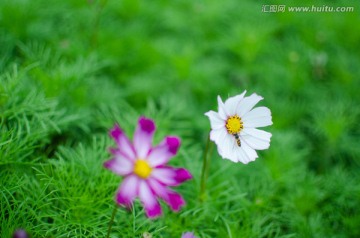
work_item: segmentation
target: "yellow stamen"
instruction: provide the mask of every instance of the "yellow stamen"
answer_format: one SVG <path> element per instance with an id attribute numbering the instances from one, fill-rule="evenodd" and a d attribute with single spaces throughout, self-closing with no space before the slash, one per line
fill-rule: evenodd
<path id="1" fill-rule="evenodd" d="M 134 169 L 134 173 L 140 177 L 145 179 L 146 178 L 151 174 L 152 169 L 148 162 L 145 160 L 139 159 L 135 162 Z"/>
<path id="2" fill-rule="evenodd" d="M 226 122 L 226 128 L 229 134 L 238 134 L 243 128 L 243 123 L 241 119 L 238 115 L 234 115 L 234 116 L 229 117 Z"/>

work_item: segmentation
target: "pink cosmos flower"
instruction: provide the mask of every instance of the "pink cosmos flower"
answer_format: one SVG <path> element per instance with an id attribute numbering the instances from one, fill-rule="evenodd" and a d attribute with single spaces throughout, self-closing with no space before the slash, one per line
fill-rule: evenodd
<path id="1" fill-rule="evenodd" d="M 161 215 L 162 211 L 157 198 L 160 198 L 166 202 L 173 211 L 179 211 L 181 206 L 185 205 L 185 201 L 181 195 L 168 188 L 172 186 L 177 186 L 193 177 L 190 172 L 183 168 L 174 168 L 166 165 L 169 160 L 176 154 L 180 145 L 180 138 L 173 136 L 168 136 L 158 145 L 152 148 L 152 141 L 155 130 L 155 123 L 150 119 L 140 116 L 132 144 L 121 128 L 117 124 L 110 132 L 110 134 L 117 144 L 117 148 L 109 150 L 114 157 L 104 163 L 104 167 L 125 178 L 116 194 L 116 203 L 130 207 L 137 196 L 145 208 L 146 214 L 149 218 L 154 218 Z"/>
<path id="2" fill-rule="evenodd" d="M 185 232 L 187 233 L 183 233 L 181 237 L 182 238 L 196 238 L 196 237 L 193 232 Z"/>
<path id="3" fill-rule="evenodd" d="M 29 236 L 25 230 L 21 229 L 18 229 L 14 232 L 13 237 L 14 238 L 29 238 Z"/>

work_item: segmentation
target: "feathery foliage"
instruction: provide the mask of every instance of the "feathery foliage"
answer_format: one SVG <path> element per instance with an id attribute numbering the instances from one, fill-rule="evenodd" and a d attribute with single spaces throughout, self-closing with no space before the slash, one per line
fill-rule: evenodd
<path id="1" fill-rule="evenodd" d="M 153 237 L 180 237 L 184 231 L 194 231 L 198 237 L 360 237 L 360 151 L 359 147 L 360 59 L 360 20 L 358 8 L 348 13 L 261 13 L 262 5 L 279 3 L 226 0 L 222 1 L 185 1 L 97 0 L 82 1 L 68 0 L 2 0 L 0 6 L 0 237 L 10 237 L 16 228 L 24 228 L 34 237 L 105 237 L 114 204 L 114 195 L 120 179 L 102 168 L 102 163 L 110 157 L 106 149 L 114 143 L 107 136 L 108 130 L 117 121 L 129 135 L 133 132 L 138 116 L 143 115 L 154 119 L 158 128 L 155 138 L 155 144 L 168 133 L 182 137 L 182 145 L 179 154 L 169 163 L 188 168 L 194 176 L 193 180 L 177 188 L 185 197 L 187 204 L 178 214 L 165 209 L 165 216 L 156 220 L 148 220 L 138 202 L 130 212 L 119 208 L 110 237 L 144 237 L 149 234 Z M 269 129 L 273 135 L 270 150 L 259 152 L 259 159 L 247 165 L 235 164 L 221 159 L 213 147 L 205 201 L 198 201 L 202 155 L 210 125 L 203 113 L 215 107 L 217 94 L 225 97 L 237 94 L 245 89 L 265 97 L 263 104 L 271 109 L 274 125 Z M 319 0 L 318 5 L 347 6 L 356 5 L 350 1 L 331 2 Z M 286 6 L 299 6 L 299 2 L 288 0 Z"/>

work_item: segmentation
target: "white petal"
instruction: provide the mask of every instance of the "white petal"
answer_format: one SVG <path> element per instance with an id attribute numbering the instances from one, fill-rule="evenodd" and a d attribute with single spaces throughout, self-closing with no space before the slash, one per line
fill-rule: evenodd
<path id="1" fill-rule="evenodd" d="M 251 110 L 259 101 L 263 99 L 264 98 L 260 96 L 255 93 L 247 97 L 246 97 L 239 103 L 236 112 L 237 110 L 237 115 L 241 117 Z"/>
<path id="2" fill-rule="evenodd" d="M 225 126 L 225 121 L 222 119 L 221 118 L 219 114 L 213 111 L 210 111 L 204 114 L 208 117 L 210 121 L 211 127 L 211 129 L 215 130 L 213 129 L 219 129 Z"/>
<path id="3" fill-rule="evenodd" d="M 229 115 L 234 115 L 236 114 L 236 110 L 238 105 L 242 99 L 243 99 L 246 92 L 246 89 L 242 94 L 232 97 L 228 98 L 225 102 L 225 107 L 228 114 L 229 112 Z"/>
<path id="4" fill-rule="evenodd" d="M 235 148 L 236 154 L 237 162 L 241 162 L 245 164 L 248 164 L 246 163 L 250 162 L 250 158 L 247 154 L 242 147 L 241 145 L 241 147 L 237 146 L 236 150 Z"/>
<path id="5" fill-rule="evenodd" d="M 262 127 L 267 126 L 272 124 L 271 118 L 272 119 L 270 110 L 266 107 L 257 107 L 252 110 L 244 115 L 242 118 L 242 119 L 244 123 L 244 127 Z"/>
<path id="6" fill-rule="evenodd" d="M 241 134 L 240 137 L 247 142 L 248 145 L 254 149 L 259 150 L 263 150 L 269 148 L 270 144 L 270 139 L 272 135 L 271 133 L 253 128 L 244 128 L 244 129 Z"/>
<path id="7" fill-rule="evenodd" d="M 271 116 L 271 112 L 270 112 L 269 108 L 263 106 L 255 108 L 248 112 L 249 113 L 244 114 L 242 118 L 245 120 L 246 119 L 250 120 L 254 118 L 264 117 L 268 117 Z"/>
<path id="8" fill-rule="evenodd" d="M 266 117 L 264 117 L 254 118 L 255 119 L 248 121 L 249 120 L 244 121 L 246 120 L 243 121 L 244 128 L 249 127 L 251 128 L 256 127 L 263 127 L 267 126 L 272 125 L 272 117 L 270 116 Z"/>
<path id="9" fill-rule="evenodd" d="M 269 148 L 270 144 L 270 142 L 257 139 L 257 138 L 247 135 L 243 135 L 245 136 L 241 136 L 242 139 L 246 141 L 251 148 L 258 150 L 264 150 Z"/>
<path id="10" fill-rule="evenodd" d="M 244 151 L 248 157 L 248 159 L 247 163 L 251 161 L 254 161 L 257 157 L 258 159 L 258 156 L 255 150 L 248 145 L 246 141 L 243 140 L 241 146 L 241 147 Z"/>
<path id="11" fill-rule="evenodd" d="M 226 130 L 227 129 L 220 128 L 222 129 L 212 130 L 211 129 L 210 136 L 210 140 L 214 141 L 217 145 L 218 144 L 222 141 L 224 140 L 224 139 L 228 134 Z"/>
<path id="12" fill-rule="evenodd" d="M 219 154 L 225 159 L 228 159 L 234 162 L 237 162 L 237 155 L 236 150 L 235 150 L 237 146 L 235 138 L 234 139 L 232 135 L 227 134 L 224 138 L 217 143 L 218 146 L 217 146 Z"/>
<path id="13" fill-rule="evenodd" d="M 226 120 L 228 114 L 227 113 L 225 109 L 225 106 L 220 96 L 218 96 L 218 105 L 219 117 L 220 115 L 221 119 Z"/>
<path id="14" fill-rule="evenodd" d="M 244 128 L 243 131 L 244 134 L 247 134 L 266 141 L 270 141 L 270 139 L 272 135 L 271 133 L 261 130 L 254 128 Z"/>

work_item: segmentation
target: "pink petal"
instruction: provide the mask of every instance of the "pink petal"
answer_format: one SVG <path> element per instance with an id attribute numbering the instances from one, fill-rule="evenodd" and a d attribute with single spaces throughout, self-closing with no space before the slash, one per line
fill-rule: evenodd
<path id="1" fill-rule="evenodd" d="M 160 182 L 161 183 L 168 186 L 177 186 L 184 182 L 185 181 L 191 179 L 192 177 L 191 173 L 188 170 L 181 168 L 176 169 L 171 167 L 162 167 L 158 168 L 155 168 L 152 172 L 152 178 L 154 178 Z"/>
<path id="2" fill-rule="evenodd" d="M 149 218 L 155 218 L 162 215 L 162 210 L 160 205 L 157 201 L 156 204 L 153 206 L 147 206 L 145 203 L 144 206 L 146 214 Z"/>
<path id="3" fill-rule="evenodd" d="M 152 172 L 151 177 L 154 178 L 160 182 L 165 185 L 171 185 L 176 183 L 175 178 L 176 174 L 174 170 L 166 167 L 161 167 L 163 168 L 154 168 Z"/>
<path id="4" fill-rule="evenodd" d="M 25 230 L 21 229 L 17 229 L 14 233 L 12 237 L 15 238 L 28 238 L 30 237 Z"/>
<path id="5" fill-rule="evenodd" d="M 119 154 L 117 154 L 114 159 L 109 160 L 104 163 L 104 167 L 110 170 L 119 175 L 123 176 L 127 175 L 131 173 L 133 169 L 133 162 L 130 160 L 124 157 Z"/>
<path id="6" fill-rule="evenodd" d="M 168 195 L 166 199 L 164 198 L 163 198 L 164 200 L 170 207 L 173 211 L 179 211 L 181 207 L 185 205 L 185 202 L 182 196 L 174 191 L 168 190 Z"/>
<path id="7" fill-rule="evenodd" d="M 157 196 L 161 198 L 169 205 L 171 209 L 175 211 L 179 211 L 181 207 L 181 206 L 185 205 L 185 202 L 181 195 L 178 194 L 173 191 L 166 188 L 166 186 L 160 183 L 155 179 L 149 179 L 148 181 L 149 185 L 156 195 Z"/>
<path id="8" fill-rule="evenodd" d="M 124 179 L 117 193 L 116 200 L 118 204 L 121 204 L 129 207 L 130 206 L 137 195 L 139 186 L 140 184 L 140 179 L 135 175 L 130 175 Z"/>
<path id="9" fill-rule="evenodd" d="M 120 149 L 114 148 L 110 148 L 108 149 L 111 154 L 115 154 L 120 153 L 119 150 Z"/>
<path id="10" fill-rule="evenodd" d="M 115 125 L 111 130 L 110 132 L 110 136 L 113 137 L 113 138 L 117 144 L 119 152 L 129 159 L 133 159 L 135 158 L 135 154 L 134 149 L 131 144 L 131 143 L 122 130 L 118 125 Z"/>
<path id="11" fill-rule="evenodd" d="M 143 180 L 140 181 L 139 192 L 139 197 L 144 206 L 145 211 L 147 216 L 150 218 L 154 218 L 161 215 L 162 213 L 162 211 L 159 203 L 157 200 L 155 195 L 148 185 L 147 181 Z"/>
<path id="12" fill-rule="evenodd" d="M 196 238 L 196 237 L 193 232 L 185 232 L 187 233 L 183 233 L 181 237 L 182 238 Z"/>
<path id="13" fill-rule="evenodd" d="M 167 196 L 167 192 L 166 185 L 162 184 L 157 180 L 154 178 L 151 177 L 147 179 L 148 184 L 153 192 L 155 193 L 155 195 L 162 198 Z"/>
<path id="14" fill-rule="evenodd" d="M 161 165 L 166 164 L 169 160 L 172 157 L 177 153 L 178 149 L 180 146 L 181 142 L 180 138 L 173 136 L 168 136 L 156 147 L 151 150 L 150 153 L 147 158 L 151 166 L 154 167 Z"/>
<path id="15" fill-rule="evenodd" d="M 174 186 L 178 185 L 186 181 L 187 180 L 192 179 L 193 177 L 191 173 L 187 170 L 183 168 L 177 168 L 179 169 L 175 169 L 175 175 L 174 180 L 175 178 L 176 183 L 175 185 L 171 185 Z"/>
<path id="16" fill-rule="evenodd" d="M 135 132 L 134 137 L 134 145 L 137 155 L 138 158 L 146 158 L 146 157 L 148 153 L 151 148 L 152 141 L 154 132 L 155 132 L 155 125 L 153 121 L 144 117 L 141 117 L 138 122 L 138 126 Z"/>

